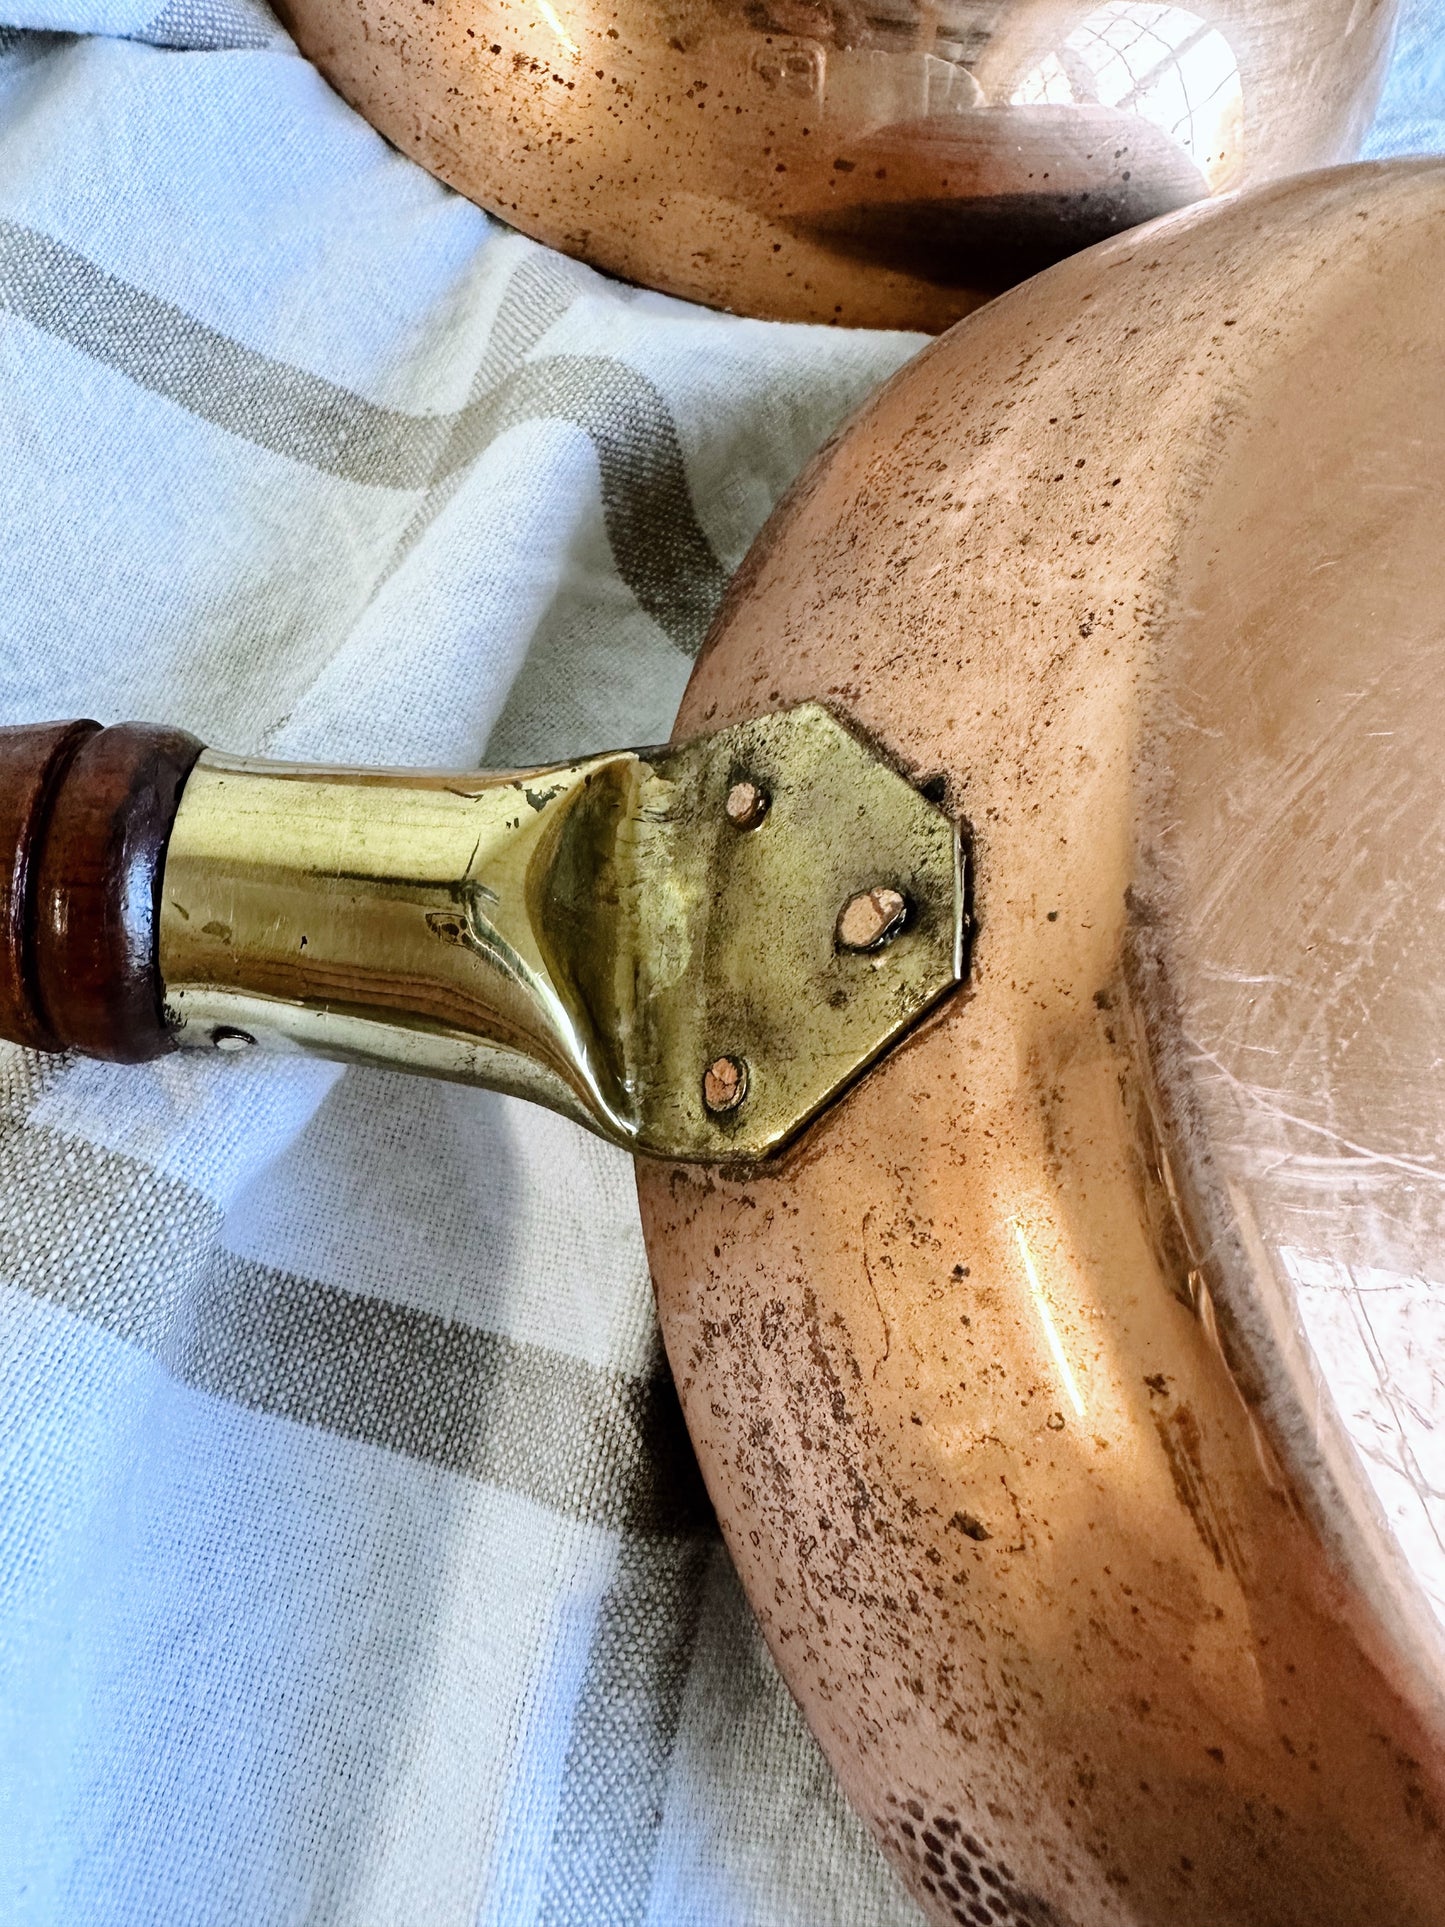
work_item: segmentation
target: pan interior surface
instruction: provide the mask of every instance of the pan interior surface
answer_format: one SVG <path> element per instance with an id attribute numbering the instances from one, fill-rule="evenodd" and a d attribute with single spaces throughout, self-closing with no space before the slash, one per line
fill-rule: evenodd
<path id="1" fill-rule="evenodd" d="M 1370 117 L 1391 43 L 1396 0 L 1073 0 L 554 0 L 286 0 L 281 12 L 303 51 L 377 128 L 431 171 L 523 231 L 633 282 L 760 317 L 937 330 L 1020 278 L 1124 228 L 1238 186 L 1353 157 Z"/>

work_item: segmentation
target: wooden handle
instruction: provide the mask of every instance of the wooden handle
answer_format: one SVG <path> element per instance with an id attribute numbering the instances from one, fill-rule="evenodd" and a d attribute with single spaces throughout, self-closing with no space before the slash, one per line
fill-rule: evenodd
<path id="1" fill-rule="evenodd" d="M 0 729 L 0 1036 L 43 1051 L 74 1050 L 115 1061 L 138 1062 L 173 1048 L 163 1017 L 163 994 L 157 959 L 160 894 L 166 848 L 184 785 L 203 745 L 183 731 L 130 723 L 103 728 L 91 720 Z"/>

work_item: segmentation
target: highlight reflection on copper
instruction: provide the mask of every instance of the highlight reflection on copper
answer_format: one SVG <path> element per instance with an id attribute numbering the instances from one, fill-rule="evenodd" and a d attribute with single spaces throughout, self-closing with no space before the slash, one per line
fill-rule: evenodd
<path id="1" fill-rule="evenodd" d="M 580 49 L 568 33 L 562 21 L 550 0 L 535 0 L 539 11 L 560 42 L 571 55 L 576 56 L 580 55 Z"/>
<path id="2" fill-rule="evenodd" d="M 1030 1291 L 1049 1350 L 1065 1392 L 1078 1418 L 1085 1417 L 1085 1405 L 1037 1271 L 1035 1261 L 1021 1224 L 1015 1219 L 1012 1224 Z"/>
<path id="3" fill-rule="evenodd" d="M 1091 106 L 1137 116 L 1157 128 L 1197 166 L 1211 193 L 1233 187 L 1243 173 L 1243 98 L 1238 65 L 1227 38 L 1198 15 L 1175 5 L 1112 0 L 1076 26 L 1059 46 L 1028 71 L 1009 97 L 1014 105 Z"/>

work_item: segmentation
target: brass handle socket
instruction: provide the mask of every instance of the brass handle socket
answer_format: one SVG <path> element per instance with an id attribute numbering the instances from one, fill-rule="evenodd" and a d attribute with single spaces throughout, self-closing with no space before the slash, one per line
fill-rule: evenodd
<path id="1" fill-rule="evenodd" d="M 680 1159 L 753 1160 L 777 1149 L 962 977 L 965 926 L 963 863 L 957 826 L 823 708 L 810 703 L 671 748 L 611 753 L 518 775 L 301 768 L 203 754 L 187 782 L 166 855 L 158 943 L 167 1021 L 179 1045 L 242 1051 L 252 1042 L 427 1073 L 510 1091 L 567 1113 L 627 1148 Z M 863 892 L 894 890 L 908 906 L 885 945 L 863 954 L 837 940 L 840 908 Z M 767 805 L 741 822 L 729 802 L 741 784 L 751 784 Z M 717 1063 L 737 1065 L 742 1094 L 719 1104 Z"/>

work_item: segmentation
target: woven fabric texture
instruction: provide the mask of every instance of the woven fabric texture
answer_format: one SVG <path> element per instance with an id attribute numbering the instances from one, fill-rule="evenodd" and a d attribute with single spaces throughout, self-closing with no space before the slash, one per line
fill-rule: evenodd
<path id="1" fill-rule="evenodd" d="M 170 1059 L 138 1070 L 42 1059 L 0 1048 L 0 1922 L 17 1927 L 904 1927 L 918 1917 L 841 1799 L 760 1643 L 709 1515 L 659 1349 L 627 1158 L 553 1116 L 486 1094 L 316 1063 Z M 725 579 L 798 467 L 918 340 L 746 322 L 617 285 L 502 228 L 394 153 L 334 97 L 255 0 L 0 0 L 0 699 L 0 716 L 164 719 L 234 752 L 392 763 L 519 764 L 663 736 Z M 1416 7 L 1377 137 L 1385 148 L 1445 145 L 1437 22 Z"/>

